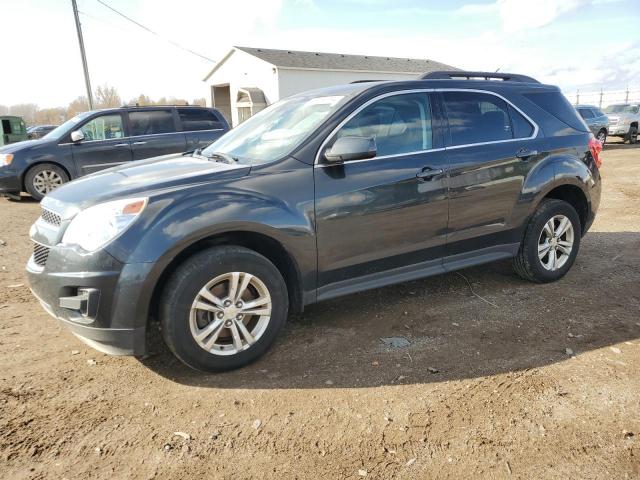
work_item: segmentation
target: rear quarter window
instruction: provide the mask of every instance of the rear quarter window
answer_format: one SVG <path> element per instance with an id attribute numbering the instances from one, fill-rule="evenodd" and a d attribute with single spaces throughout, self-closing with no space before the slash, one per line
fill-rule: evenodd
<path id="1" fill-rule="evenodd" d="M 212 111 L 204 109 L 184 108 L 178 108 L 178 112 L 182 125 L 183 131 L 192 131 L 209 130 L 222 129 L 223 125 Z"/>
<path id="2" fill-rule="evenodd" d="M 569 102 L 560 92 L 555 91 L 553 92 L 546 92 L 524 93 L 523 96 L 565 124 L 576 130 L 583 132 L 589 132 L 588 128 L 573 106 Z"/>

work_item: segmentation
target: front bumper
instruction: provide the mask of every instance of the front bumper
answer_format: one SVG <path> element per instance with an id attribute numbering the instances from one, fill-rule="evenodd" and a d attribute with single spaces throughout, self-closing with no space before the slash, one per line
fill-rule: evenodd
<path id="1" fill-rule="evenodd" d="M 611 136 L 622 136 L 627 135 L 629 131 L 630 125 L 618 124 L 620 125 L 610 125 L 608 131 L 608 135 Z"/>
<path id="2" fill-rule="evenodd" d="M 153 265 L 149 263 L 139 264 L 123 264 L 104 251 L 84 255 L 73 248 L 59 246 L 50 248 L 46 262 L 37 264 L 32 254 L 26 268 L 31 290 L 46 311 L 92 347 L 109 354 L 124 355 L 142 355 L 146 353 L 146 344 L 145 340 L 147 319 L 146 308 L 142 308 L 148 298 L 148 291 L 145 287 L 145 281 Z M 92 292 L 91 308 L 82 308 L 87 305 L 70 300 L 79 298 L 87 289 Z"/>
<path id="3" fill-rule="evenodd" d="M 17 172 L 4 168 L 0 168 L 0 194 L 6 194 L 15 195 L 20 193 L 21 189 L 21 184 L 20 179 Z"/>

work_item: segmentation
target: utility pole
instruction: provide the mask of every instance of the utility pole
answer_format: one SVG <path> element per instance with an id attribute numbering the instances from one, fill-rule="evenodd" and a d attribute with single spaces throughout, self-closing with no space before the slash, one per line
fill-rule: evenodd
<path id="1" fill-rule="evenodd" d="M 83 38 L 79 17 L 76 0 L 71 0 L 72 5 L 74 14 L 79 44 L 83 66 L 86 87 L 88 100 L 90 109 L 93 109 L 93 96 L 90 81 Z"/>

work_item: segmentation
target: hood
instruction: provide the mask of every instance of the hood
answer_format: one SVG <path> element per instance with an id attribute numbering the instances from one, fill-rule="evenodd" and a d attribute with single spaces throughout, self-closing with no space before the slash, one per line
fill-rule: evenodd
<path id="1" fill-rule="evenodd" d="M 9 144 L 0 148 L 0 153 L 13 153 L 24 150 L 27 150 L 33 147 L 48 143 L 49 142 L 42 139 L 37 139 L 33 140 L 27 140 Z"/>
<path id="2" fill-rule="evenodd" d="M 175 154 L 139 161 L 98 172 L 75 180 L 55 190 L 43 199 L 42 205 L 64 215 L 64 211 L 71 207 L 75 211 L 106 201 L 133 196 L 148 195 L 155 191 L 182 188 L 192 185 L 240 177 L 248 174 L 251 166 L 243 165 L 231 165 L 196 157 Z"/>

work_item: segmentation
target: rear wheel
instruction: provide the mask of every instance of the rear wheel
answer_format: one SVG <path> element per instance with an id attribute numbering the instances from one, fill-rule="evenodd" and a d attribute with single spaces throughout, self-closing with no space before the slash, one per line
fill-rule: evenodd
<path id="1" fill-rule="evenodd" d="M 561 200 L 549 199 L 543 201 L 531 219 L 528 225 L 518 253 L 514 260 L 514 269 L 522 278 L 539 283 L 545 283 L 557 280 L 564 276 L 572 266 L 579 250 L 581 235 L 581 224 L 576 210 L 568 203 Z"/>
<path id="2" fill-rule="evenodd" d="M 63 169 L 57 165 L 45 163 L 34 166 L 28 171 L 25 177 L 25 187 L 28 193 L 36 200 L 40 200 L 46 195 L 69 181 L 69 177 Z"/>
<path id="3" fill-rule="evenodd" d="M 632 126 L 629 130 L 627 137 L 630 144 L 634 144 L 637 143 L 638 131 L 638 127 Z"/>
<path id="4" fill-rule="evenodd" d="M 269 260 L 253 251 L 242 247 L 223 246 L 212 248 L 197 254 L 189 259 L 176 270 L 165 287 L 160 306 L 160 318 L 164 339 L 171 350 L 179 359 L 192 368 L 208 372 L 234 369 L 245 365 L 255 360 L 267 350 L 285 323 L 288 311 L 288 297 L 286 285 L 281 274 Z"/>

